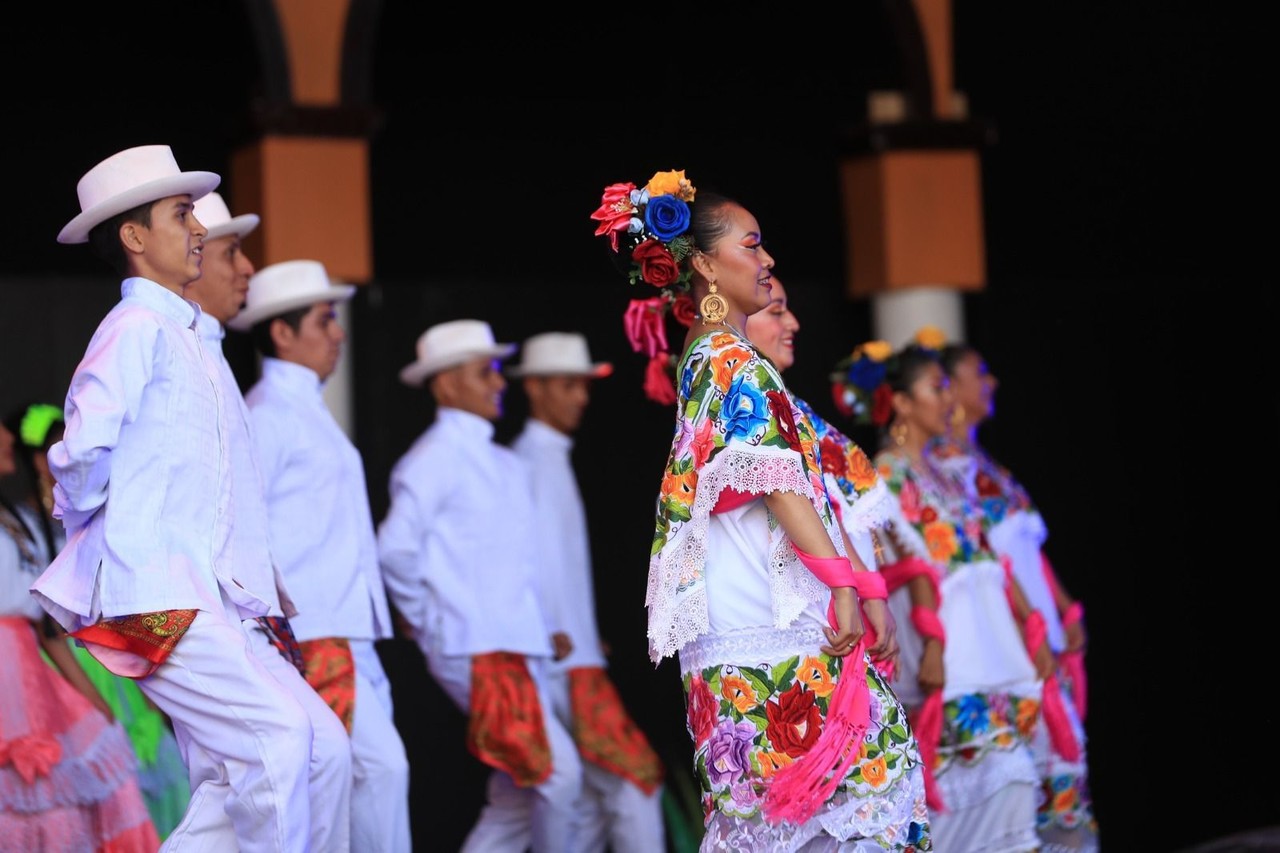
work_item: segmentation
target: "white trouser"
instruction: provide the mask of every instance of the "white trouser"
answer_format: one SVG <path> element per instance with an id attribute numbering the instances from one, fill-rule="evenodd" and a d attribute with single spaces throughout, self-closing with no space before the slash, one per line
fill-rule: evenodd
<path id="1" fill-rule="evenodd" d="M 554 714 L 546 690 L 543 659 L 526 657 L 527 666 L 537 688 L 552 758 L 552 772 L 545 781 L 533 787 L 521 787 L 506 773 L 495 770 L 490 776 L 487 787 L 487 802 L 463 845 L 462 853 L 521 853 L 530 848 L 536 853 L 565 853 L 572 850 L 577 806 L 582 784 L 582 766 L 572 737 Z M 470 713 L 471 656 L 444 656 L 425 639 L 421 646 L 433 676 L 464 714 Z"/>
<path id="2" fill-rule="evenodd" d="M 583 759 L 583 790 L 578 805 L 577 829 L 573 849 L 577 853 L 603 853 L 607 849 L 615 853 L 663 853 L 666 849 L 660 788 L 648 795 L 631 781 Z M 554 711 L 563 725 L 572 732 L 572 711 L 568 671 L 558 669 L 547 673 L 547 684 Z"/>
<path id="3" fill-rule="evenodd" d="M 352 764 L 351 823 L 351 848 L 354 853 L 411 853 L 409 798 L 410 768 L 404 745 L 395 726 L 390 686 L 372 640 L 351 640 L 350 646 L 355 664 L 356 682 L 355 710 L 351 738 Z"/>
<path id="4" fill-rule="evenodd" d="M 310 853 L 345 853 L 352 850 L 350 839 L 350 819 L 352 780 L 352 748 L 350 738 L 341 720 L 290 661 L 286 659 L 272 643 L 268 630 L 254 619 L 243 623 L 250 636 L 251 648 L 264 665 L 304 708 L 310 720 L 312 733 L 309 783 L 310 821 Z"/>
<path id="5" fill-rule="evenodd" d="M 315 850 L 310 838 L 312 807 L 308 794 L 313 733 L 309 713 L 253 650 L 249 634 L 236 609 L 224 596 L 222 611 L 200 611 L 169 657 L 152 675 L 136 681 L 141 689 L 170 719 L 189 774 L 191 796 L 183 819 L 168 837 L 162 849 L 172 852 L 221 853 L 230 849 L 248 853 Z"/>

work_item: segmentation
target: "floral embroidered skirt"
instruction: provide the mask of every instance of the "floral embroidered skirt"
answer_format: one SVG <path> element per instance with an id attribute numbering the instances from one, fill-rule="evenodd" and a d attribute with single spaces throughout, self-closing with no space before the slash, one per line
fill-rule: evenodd
<path id="1" fill-rule="evenodd" d="M 701 850 L 785 851 L 885 849 L 899 851 L 928 851 L 932 846 L 918 747 L 897 697 L 864 655 L 860 661 L 829 657 L 818 650 L 826 640 L 818 624 L 786 629 L 754 629 L 698 638 L 680 651 L 689 732 L 695 745 L 694 766 L 701 785 L 705 827 Z M 770 824 L 763 818 L 762 803 L 773 775 L 806 753 L 821 733 L 829 697 L 850 663 L 857 664 L 857 677 L 865 677 L 870 693 L 870 722 L 858 758 L 829 800 L 804 825 Z"/>

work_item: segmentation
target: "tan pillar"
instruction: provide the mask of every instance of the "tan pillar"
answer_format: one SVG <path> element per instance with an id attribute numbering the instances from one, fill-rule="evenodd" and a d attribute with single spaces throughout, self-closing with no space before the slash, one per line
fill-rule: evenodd
<path id="1" fill-rule="evenodd" d="M 840 162 L 840 177 L 847 239 L 846 292 L 852 298 L 872 301 L 873 334 L 900 346 L 920 325 L 937 325 L 953 337 L 964 339 L 962 294 L 985 288 L 986 266 L 979 151 L 982 131 L 967 120 L 964 97 L 953 90 L 950 0 L 915 0 L 918 30 L 929 65 L 932 116 L 908 115 L 908 99 L 898 92 L 876 92 L 869 99 L 867 124 Z"/>
<path id="2" fill-rule="evenodd" d="M 232 153 L 229 185 L 236 210 L 258 212 L 262 225 L 246 239 L 246 249 L 260 266 L 301 258 L 320 260 L 333 278 L 347 283 L 366 284 L 373 276 L 368 137 L 359 123 L 331 119 L 350 111 L 341 101 L 344 33 L 351 0 L 273 0 L 288 76 L 289 104 L 269 104 L 261 137 Z M 349 360 L 345 356 L 326 386 L 325 397 L 340 424 L 352 435 L 354 425 Z M 356 128 L 335 133 L 334 127 Z M 351 324 L 343 323 L 350 336 Z"/>

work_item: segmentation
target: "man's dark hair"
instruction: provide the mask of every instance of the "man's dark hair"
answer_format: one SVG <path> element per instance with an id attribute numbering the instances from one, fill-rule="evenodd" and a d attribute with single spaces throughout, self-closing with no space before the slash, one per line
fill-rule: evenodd
<path id="1" fill-rule="evenodd" d="M 128 257 L 119 239 L 119 230 L 125 222 L 134 221 L 150 229 L 152 220 L 151 214 L 155 201 L 150 201 L 115 215 L 93 227 L 88 233 L 88 242 L 95 253 L 123 278 L 129 274 Z"/>
<path id="2" fill-rule="evenodd" d="M 314 305 L 306 305 L 259 321 L 253 325 L 250 331 L 251 339 L 256 349 L 265 357 L 277 357 L 274 341 L 271 336 L 271 326 L 274 321 L 279 320 L 284 322 L 295 332 L 299 331 L 303 319 L 312 309 Z"/>

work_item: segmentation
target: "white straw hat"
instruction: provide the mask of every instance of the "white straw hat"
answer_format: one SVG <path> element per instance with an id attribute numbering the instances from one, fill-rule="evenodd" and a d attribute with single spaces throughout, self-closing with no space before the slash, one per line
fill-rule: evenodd
<path id="1" fill-rule="evenodd" d="M 465 319 L 441 323 L 427 329 L 418 339 L 416 345 L 416 360 L 402 368 L 399 373 L 400 381 L 411 386 L 421 386 L 431 375 L 479 357 L 507 358 L 517 349 L 514 343 L 495 343 L 491 328 L 485 321 Z"/>
<path id="2" fill-rule="evenodd" d="M 341 301 L 351 298 L 356 286 L 332 282 L 323 264 L 313 260 L 295 260 L 277 263 L 263 268 L 250 278 L 244 309 L 226 324 L 236 331 L 249 331 L 256 323 L 296 309 L 322 302 Z"/>
<path id="3" fill-rule="evenodd" d="M 197 219 L 207 230 L 206 241 L 210 241 L 234 234 L 242 239 L 256 229 L 260 222 L 260 217 L 256 214 L 250 213 L 232 217 L 223 197 L 218 192 L 210 192 L 194 204 L 194 212 Z"/>
<path id="4" fill-rule="evenodd" d="M 68 244 L 87 242 L 89 230 L 116 215 L 141 205 L 176 195 L 190 194 L 193 201 L 204 196 L 219 185 L 221 178 L 215 173 L 203 171 L 181 172 L 168 145 L 150 145 L 126 149 L 98 163 L 81 178 L 76 187 L 82 212 L 61 229 L 57 242 Z"/>
<path id="5" fill-rule="evenodd" d="M 614 369 L 609 362 L 591 362 L 586 338 L 579 333 L 548 332 L 528 338 L 523 344 L 520 364 L 510 367 L 506 373 L 513 377 L 544 375 L 570 375 L 600 378 L 610 375 Z"/>

